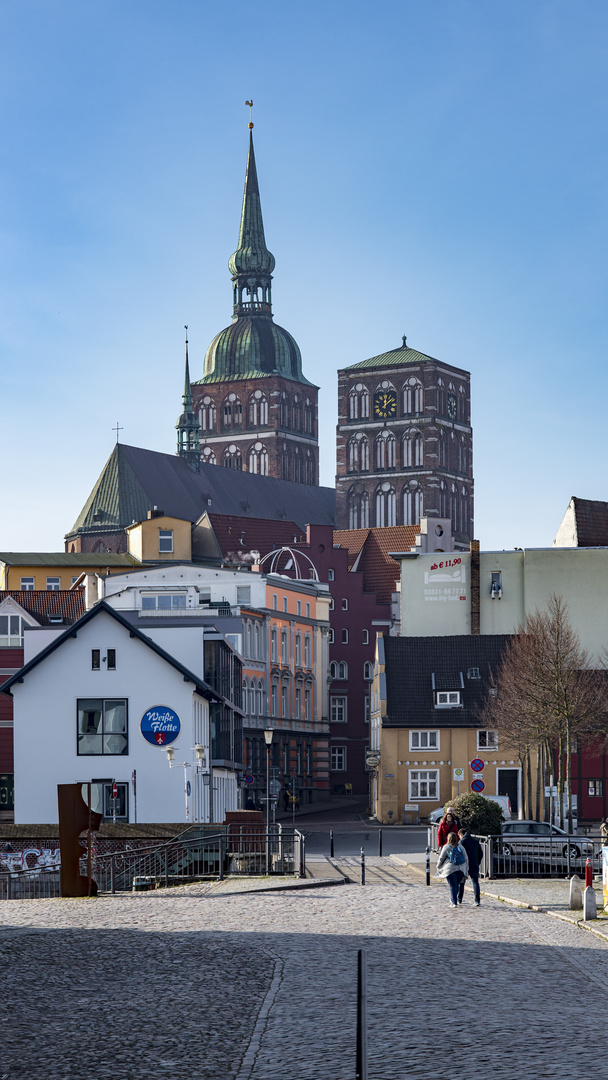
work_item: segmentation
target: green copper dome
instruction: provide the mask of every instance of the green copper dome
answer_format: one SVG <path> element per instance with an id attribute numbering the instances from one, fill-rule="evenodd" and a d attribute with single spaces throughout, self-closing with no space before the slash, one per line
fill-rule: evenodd
<path id="1" fill-rule="evenodd" d="M 220 332 L 213 340 L 206 353 L 203 378 L 198 383 L 217 382 L 249 378 L 260 378 L 275 374 L 312 386 L 303 376 L 300 350 L 294 339 L 286 330 L 274 324 L 271 303 L 271 282 L 276 260 L 266 246 L 252 136 L 250 132 L 248 159 L 237 249 L 229 260 L 233 286 L 233 323 Z"/>

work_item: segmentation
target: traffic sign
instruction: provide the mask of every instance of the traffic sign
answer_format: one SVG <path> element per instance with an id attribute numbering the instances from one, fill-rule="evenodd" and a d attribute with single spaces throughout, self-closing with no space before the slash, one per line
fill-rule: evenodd
<path id="1" fill-rule="evenodd" d="M 188 780 L 186 784 L 186 792 L 188 797 L 190 797 L 191 793 L 191 784 L 189 780 Z"/>
<path id="2" fill-rule="evenodd" d="M 273 779 L 269 781 L 269 791 L 271 796 L 277 796 L 281 789 L 281 781 Z"/>
<path id="3" fill-rule="evenodd" d="M 464 780 L 464 768 L 454 768 L 453 773 L 454 780 L 459 782 Z"/>
<path id="4" fill-rule="evenodd" d="M 484 781 L 480 777 L 476 777 L 471 783 L 470 787 L 473 792 L 480 793 L 484 791 L 485 785 Z"/>
<path id="5" fill-rule="evenodd" d="M 116 781 L 114 781 L 112 787 L 112 798 L 117 800 L 118 796 L 118 789 Z"/>
<path id="6" fill-rule="evenodd" d="M 244 782 L 248 785 L 252 785 L 254 782 L 254 776 L 250 774 L 246 774 L 245 776 L 244 774 Z"/>
<path id="7" fill-rule="evenodd" d="M 470 762 L 470 766 L 473 772 L 482 772 L 484 768 L 485 764 L 483 760 L 479 758 L 475 758 Z"/>

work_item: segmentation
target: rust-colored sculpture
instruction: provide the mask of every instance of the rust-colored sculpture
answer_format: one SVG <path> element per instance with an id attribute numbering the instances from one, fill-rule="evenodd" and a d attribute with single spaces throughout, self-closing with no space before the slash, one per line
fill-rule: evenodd
<path id="1" fill-rule="evenodd" d="M 101 814 L 92 811 L 90 807 L 91 799 L 91 783 L 86 784 L 88 806 L 82 796 L 83 783 L 58 785 L 59 830 L 61 863 L 61 897 L 74 897 L 93 896 L 97 894 L 97 885 L 92 876 L 91 847 L 91 833 L 99 828 L 101 821 Z M 81 875 L 79 864 L 83 851 L 79 838 L 83 830 L 87 830 L 87 876 Z"/>

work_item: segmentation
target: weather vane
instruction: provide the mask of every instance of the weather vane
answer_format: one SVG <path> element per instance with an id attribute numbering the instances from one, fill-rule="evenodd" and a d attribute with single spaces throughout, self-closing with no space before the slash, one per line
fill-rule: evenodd
<path id="1" fill-rule="evenodd" d="M 250 108 L 250 121 L 248 126 L 250 130 L 253 129 L 254 125 L 252 119 L 252 115 L 253 99 L 249 100 L 246 100 L 245 104 Z"/>

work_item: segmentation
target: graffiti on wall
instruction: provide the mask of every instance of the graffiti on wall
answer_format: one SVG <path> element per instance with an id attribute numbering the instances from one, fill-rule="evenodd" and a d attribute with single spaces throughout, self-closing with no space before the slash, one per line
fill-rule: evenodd
<path id="1" fill-rule="evenodd" d="M 60 864 L 60 848 L 36 848 L 32 847 L 20 851 L 0 852 L 0 871 L 15 873 L 21 871 L 28 871 L 34 875 L 55 869 Z"/>

